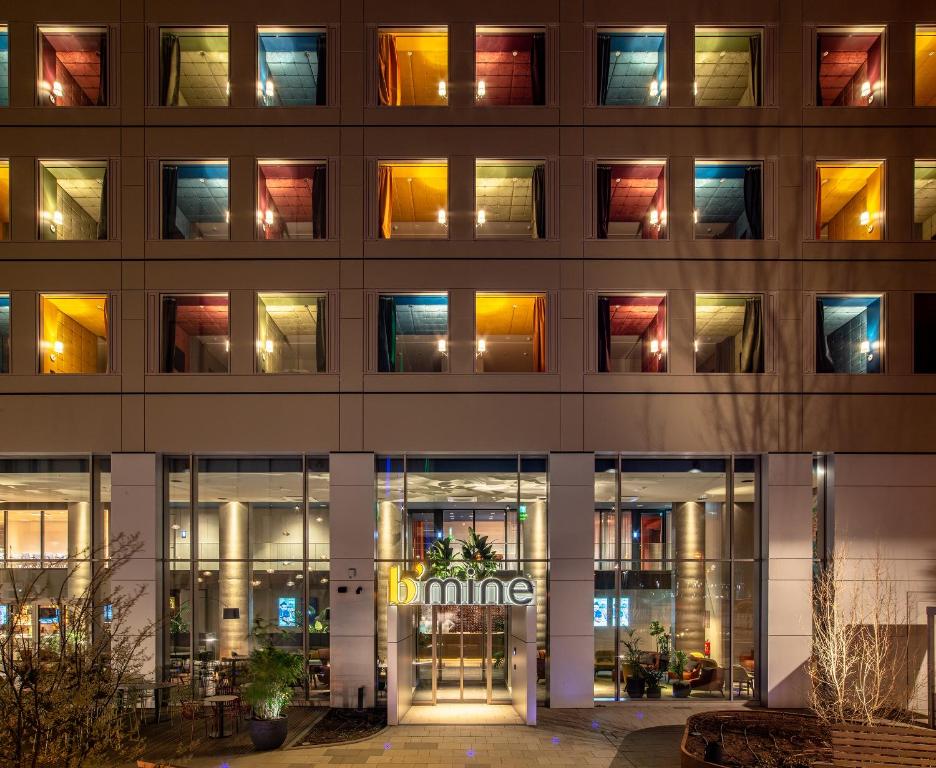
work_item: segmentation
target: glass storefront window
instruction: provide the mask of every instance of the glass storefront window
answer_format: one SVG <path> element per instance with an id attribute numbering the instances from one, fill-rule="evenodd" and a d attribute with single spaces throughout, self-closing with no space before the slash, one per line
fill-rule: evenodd
<path id="1" fill-rule="evenodd" d="M 759 295 L 738 295 L 696 294 L 695 307 L 695 369 L 697 373 L 765 373 L 765 343 L 763 297 Z"/>
<path id="2" fill-rule="evenodd" d="M 158 105 L 172 107 L 228 107 L 230 93 L 229 70 L 229 40 L 227 27 L 162 27 L 160 31 L 159 68 L 160 78 Z"/>
<path id="3" fill-rule="evenodd" d="M 41 294 L 40 299 L 40 372 L 44 374 L 84 374 L 107 373 L 109 366 L 109 324 L 108 297 L 104 295 L 75 295 Z"/>
<path id="4" fill-rule="evenodd" d="M 230 350 L 229 298 L 228 294 L 180 294 L 161 296 L 160 357 L 160 373 L 228 373 Z"/>
<path id="5" fill-rule="evenodd" d="M 816 373 L 874 374 L 883 372 L 883 296 L 840 295 L 836 296 L 821 296 L 816 298 Z"/>
<path id="6" fill-rule="evenodd" d="M 412 295 L 379 295 L 377 301 L 377 370 L 382 373 L 405 372 L 443 372 L 448 370 L 448 296 L 444 294 L 416 294 Z"/>
<path id="7" fill-rule="evenodd" d="M 595 585 L 594 602 L 595 664 L 594 695 L 599 700 L 625 697 L 629 681 L 654 677 L 665 691 L 671 691 L 676 677 L 669 669 L 677 650 L 688 655 L 684 678 L 693 697 L 721 696 L 754 697 L 757 536 L 756 461 L 740 457 L 729 464 L 724 458 L 662 459 L 598 456 L 595 469 Z M 632 656 L 626 647 L 636 639 L 639 645 Z M 735 481 L 728 484 L 729 466 Z M 634 663 L 642 668 L 635 674 Z"/>
<path id="8" fill-rule="evenodd" d="M 261 373 L 324 373 L 327 368 L 327 297 L 320 294 L 257 293 L 258 322 L 257 353 L 257 370 Z"/>
<path id="9" fill-rule="evenodd" d="M 42 107 L 51 106 L 106 106 L 108 102 L 107 77 L 107 29 L 103 27 L 43 27 L 38 28 L 38 105 Z"/>
<path id="10" fill-rule="evenodd" d="M 258 160 L 257 238 L 265 240 L 323 239 L 327 234 L 327 165 L 323 162 L 299 162 L 280 160 Z"/>
<path id="11" fill-rule="evenodd" d="M 311 28 L 279 27 L 259 27 L 257 40 L 258 60 L 257 104 L 264 107 L 320 106 L 327 104 L 326 51 L 326 34 L 324 30 Z"/>
<path id="12" fill-rule="evenodd" d="M 695 107 L 754 107 L 763 105 L 764 61 L 762 29 L 695 27 L 695 78 L 693 90 Z"/>
<path id="13" fill-rule="evenodd" d="M 160 193 L 161 239 L 189 239 L 225 240 L 229 238 L 230 211 L 229 196 L 229 168 L 227 160 L 206 160 L 194 162 L 165 162 L 161 164 Z"/>
<path id="14" fill-rule="evenodd" d="M 41 240 L 104 240 L 108 239 L 107 180 L 107 161 L 39 160 L 40 192 L 40 207 L 39 236 Z"/>

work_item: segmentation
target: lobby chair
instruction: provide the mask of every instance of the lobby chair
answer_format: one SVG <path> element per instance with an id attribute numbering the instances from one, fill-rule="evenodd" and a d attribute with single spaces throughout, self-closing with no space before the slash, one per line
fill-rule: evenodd
<path id="1" fill-rule="evenodd" d="M 732 665 L 732 686 L 737 686 L 737 692 L 740 697 L 743 688 L 749 695 L 753 696 L 754 676 L 748 669 L 740 664 Z"/>
<path id="2" fill-rule="evenodd" d="M 725 677 L 723 668 L 716 666 L 704 666 L 697 677 L 689 681 L 691 692 L 718 692 L 724 697 L 725 694 L 724 689 Z"/>

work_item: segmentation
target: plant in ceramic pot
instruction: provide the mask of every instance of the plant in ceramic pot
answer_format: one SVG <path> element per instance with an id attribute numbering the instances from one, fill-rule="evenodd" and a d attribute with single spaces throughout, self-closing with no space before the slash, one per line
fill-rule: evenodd
<path id="1" fill-rule="evenodd" d="M 461 554 L 467 578 L 479 579 L 496 574 L 498 556 L 494 549 L 493 542 L 489 542 L 488 536 L 478 534 L 473 528 L 469 528 L 469 534 L 467 538 L 459 541 L 461 545 Z"/>
<path id="2" fill-rule="evenodd" d="M 625 649 L 624 658 L 629 671 L 625 681 L 625 686 L 628 697 L 632 699 L 643 698 L 647 675 L 640 662 L 641 651 L 640 646 L 640 638 L 635 630 L 629 630 L 626 638 L 620 640 Z"/>
<path id="3" fill-rule="evenodd" d="M 669 669 L 672 679 L 673 696 L 676 698 L 687 698 L 691 691 L 690 682 L 682 679 L 684 674 L 688 657 L 684 651 L 678 650 L 672 654 L 670 661 Z"/>
<path id="4" fill-rule="evenodd" d="M 275 749 L 282 745 L 286 738 L 288 730 L 288 722 L 285 711 L 291 700 L 293 687 L 300 678 L 303 671 L 302 657 L 273 646 L 273 636 L 261 619 L 255 621 L 255 646 L 249 656 L 247 668 L 248 681 L 242 690 L 243 699 L 251 706 L 250 737 L 257 750 Z"/>

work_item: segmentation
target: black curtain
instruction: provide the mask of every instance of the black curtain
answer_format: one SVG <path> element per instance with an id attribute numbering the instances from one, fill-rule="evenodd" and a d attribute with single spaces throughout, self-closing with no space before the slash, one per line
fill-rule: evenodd
<path id="1" fill-rule="evenodd" d="M 762 106 L 761 57 L 761 47 L 762 43 L 760 35 L 752 35 L 749 40 L 750 50 L 751 85 L 753 98 L 755 106 Z"/>
<path id="2" fill-rule="evenodd" d="M 108 212 L 107 208 L 108 194 L 108 168 L 105 164 L 105 170 L 102 182 L 102 186 L 100 204 L 100 213 L 97 225 L 97 240 L 108 240 Z"/>
<path id="3" fill-rule="evenodd" d="M 831 373 L 835 372 L 835 365 L 832 359 L 827 337 L 824 330 L 824 306 L 821 299 L 817 299 L 816 304 L 816 371 L 819 373 Z"/>
<path id="4" fill-rule="evenodd" d="M 763 239 L 763 211 L 762 188 L 762 170 L 760 166 L 747 166 L 745 170 L 743 182 L 744 206 L 750 230 L 750 239 Z"/>
<path id="5" fill-rule="evenodd" d="M 99 91 L 97 103 L 98 106 L 106 106 L 108 102 L 107 99 L 107 86 L 108 82 L 107 73 L 107 32 L 102 34 L 99 50 L 99 60 L 100 64 L 99 81 Z"/>
<path id="6" fill-rule="evenodd" d="M 533 33 L 531 37 L 531 73 L 532 95 L 532 105 L 546 105 L 546 60 L 545 33 Z"/>
<path id="7" fill-rule="evenodd" d="M 816 92 L 815 96 L 816 102 L 816 106 L 823 106 L 823 99 L 820 73 L 821 75 L 822 57 L 822 40 L 821 35 L 817 35 L 816 52 L 816 64 L 815 81 Z"/>
<path id="8" fill-rule="evenodd" d="M 598 372 L 610 372 L 611 314 L 610 299 L 606 297 L 598 297 Z"/>
<path id="9" fill-rule="evenodd" d="M 176 216 L 179 170 L 177 165 L 164 165 L 162 171 L 162 239 L 184 239 L 184 235 L 176 225 Z"/>
<path id="10" fill-rule="evenodd" d="M 176 348 L 175 344 L 177 305 L 175 297 L 163 297 L 162 302 L 162 329 L 161 372 L 170 373 L 183 370 L 185 365 L 176 367 Z"/>
<path id="11" fill-rule="evenodd" d="M 314 166 L 312 173 L 312 220 L 313 238 L 322 239 L 327 237 L 327 167 L 324 163 Z"/>
<path id="12" fill-rule="evenodd" d="M 745 302 L 742 331 L 741 335 L 740 368 L 740 373 L 763 373 L 765 369 L 764 362 L 763 331 L 762 302 L 757 298 L 747 298 Z"/>
<path id="13" fill-rule="evenodd" d="M 532 209 L 533 223 L 533 236 L 537 239 L 544 239 L 546 236 L 546 202 L 545 179 L 545 166 L 541 165 L 534 166 L 532 177 L 532 194 L 533 204 Z"/>
<path id="14" fill-rule="evenodd" d="M 164 33 L 161 42 L 161 70 L 162 82 L 161 105 L 166 106 L 179 106 L 181 63 L 181 50 L 179 36 L 172 34 Z"/>
<path id="15" fill-rule="evenodd" d="M 598 105 L 606 105 L 609 87 L 610 71 L 611 46 L 612 38 L 610 34 L 598 34 L 597 37 L 597 101 Z"/>
<path id="16" fill-rule="evenodd" d="M 318 65 L 318 77 L 316 87 L 315 104 L 319 106 L 323 106 L 327 104 L 327 58 L 326 35 L 321 33 L 317 38 L 316 49 Z"/>
<path id="17" fill-rule="evenodd" d="M 596 233 L 598 238 L 605 240 L 608 236 L 612 180 L 612 168 L 608 165 L 598 165 L 596 169 L 597 189 L 596 199 L 597 227 Z"/>
<path id="18" fill-rule="evenodd" d="M 327 301 L 325 296 L 316 298 L 316 371 L 320 373 L 326 372 L 327 354 Z"/>
<path id="19" fill-rule="evenodd" d="M 395 299 L 391 296 L 380 296 L 378 300 L 378 372 L 396 372 L 396 328 Z"/>

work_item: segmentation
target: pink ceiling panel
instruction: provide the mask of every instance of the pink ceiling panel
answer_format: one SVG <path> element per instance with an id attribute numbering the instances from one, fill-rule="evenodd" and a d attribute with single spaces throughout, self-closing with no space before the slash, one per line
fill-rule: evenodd
<path id="1" fill-rule="evenodd" d="M 614 304 L 615 299 L 611 299 L 611 331 L 613 336 L 639 336 L 646 330 L 648 326 L 658 314 L 660 305 L 664 300 L 660 297 L 623 297 L 617 301 L 628 302 L 624 304 Z"/>

